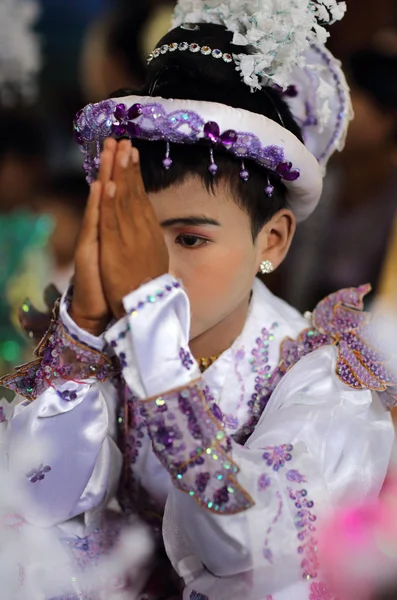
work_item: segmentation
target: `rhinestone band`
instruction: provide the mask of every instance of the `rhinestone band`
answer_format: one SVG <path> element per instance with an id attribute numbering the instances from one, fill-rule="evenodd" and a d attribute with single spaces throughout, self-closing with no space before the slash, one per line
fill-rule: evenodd
<path id="1" fill-rule="evenodd" d="M 208 46 L 201 46 L 196 43 L 189 44 L 185 41 L 180 43 L 176 43 L 166 44 L 157 48 L 148 56 L 147 63 L 149 64 L 161 55 L 171 52 L 179 51 L 183 52 L 188 50 L 193 53 L 199 53 L 199 52 L 205 56 L 211 56 L 216 59 L 222 59 L 226 63 L 233 63 L 233 56 L 229 53 L 225 53 L 218 49 L 213 49 Z"/>

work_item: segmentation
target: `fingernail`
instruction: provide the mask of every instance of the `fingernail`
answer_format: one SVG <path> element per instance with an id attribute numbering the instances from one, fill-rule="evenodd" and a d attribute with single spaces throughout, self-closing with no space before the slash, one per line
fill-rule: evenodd
<path id="1" fill-rule="evenodd" d="M 120 158 L 120 165 L 125 169 L 127 168 L 129 163 L 130 157 L 129 153 L 124 153 L 126 154 L 122 154 Z"/>
<path id="2" fill-rule="evenodd" d="M 131 148 L 131 153 L 132 161 L 135 165 L 136 164 L 139 162 L 139 154 L 138 150 L 134 147 Z"/>
<path id="3" fill-rule="evenodd" d="M 116 195 L 117 187 L 115 183 L 114 182 L 110 182 L 107 184 L 106 191 L 107 195 L 111 198 L 112 198 Z"/>

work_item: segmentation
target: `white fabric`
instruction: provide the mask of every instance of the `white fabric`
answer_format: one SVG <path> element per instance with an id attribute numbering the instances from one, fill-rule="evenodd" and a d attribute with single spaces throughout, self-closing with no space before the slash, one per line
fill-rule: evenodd
<path id="1" fill-rule="evenodd" d="M 304 487 L 314 506 L 310 511 L 320 520 L 323 512 L 337 503 L 347 493 L 359 498 L 368 493 L 377 494 L 385 477 L 394 437 L 391 420 L 376 395 L 368 391 L 353 391 L 339 381 L 335 374 L 336 351 L 334 347 L 324 347 L 303 359 L 286 375 L 276 389 L 254 433 L 244 447 L 233 443 L 233 458 L 240 467 L 239 481 L 257 503 L 248 511 L 229 516 L 210 513 L 193 499 L 172 487 L 169 476 L 154 455 L 146 434 L 140 457 L 135 466 L 135 475 L 161 504 L 167 502 L 164 523 L 166 549 L 173 564 L 186 583 L 184 598 L 188 600 L 192 591 L 206 595 L 212 600 L 248 598 L 252 600 L 308 600 L 316 597 L 310 586 L 318 583 L 303 581 L 297 526 L 297 508 L 289 495 Z M 112 383 L 101 385 L 84 382 L 75 385 L 78 397 L 75 402 L 63 402 L 52 387 L 30 405 L 18 407 L 7 428 L 0 429 L 11 469 L 22 444 L 29 460 L 29 448 L 36 439 L 44 440 L 50 450 L 39 459 L 52 467 L 45 479 L 34 485 L 26 479 L 25 488 L 28 499 L 20 508 L 21 515 L 33 526 L 48 528 L 54 526 L 71 535 L 83 535 L 98 526 L 101 514 L 113 495 L 120 471 L 121 455 L 112 438 L 116 416 L 116 396 Z M 108 342 L 117 340 L 116 352 L 125 354 L 124 378 L 137 397 L 144 398 L 187 384 L 199 376 L 197 364 L 187 371 L 178 355 L 189 343 L 189 304 L 184 290 L 175 288 L 154 303 L 147 302 L 135 317 L 125 317 L 104 334 Z M 230 434 L 243 424 L 247 419 L 256 376 L 249 358 L 264 328 L 275 335 L 269 342 L 268 366 L 273 369 L 278 365 L 280 341 L 287 336 L 296 337 L 307 325 L 306 319 L 273 295 L 257 280 L 245 326 L 235 343 L 204 373 L 203 378 L 224 414 L 229 418 L 226 432 Z M 174 281 L 169 275 L 164 275 L 127 296 L 123 301 L 127 312 Z M 292 443 L 291 460 L 276 472 L 265 464 L 264 448 Z M 82 340 L 92 343 L 92 338 L 74 326 Z M 288 479 L 293 471 L 305 479 L 301 483 Z M 126 330 L 127 322 L 130 330 L 125 338 L 119 339 L 120 332 Z M 264 475 L 269 479 L 261 488 L 257 483 Z M 29 468 L 38 467 L 35 455 Z M 84 513 L 84 521 L 74 518 Z"/>

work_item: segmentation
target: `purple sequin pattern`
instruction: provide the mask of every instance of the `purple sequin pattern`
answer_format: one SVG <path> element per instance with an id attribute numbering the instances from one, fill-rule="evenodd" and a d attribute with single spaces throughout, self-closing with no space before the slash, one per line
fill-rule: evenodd
<path id="1" fill-rule="evenodd" d="M 204 507 L 213 512 L 231 514 L 246 510 L 252 506 L 253 501 L 239 485 L 236 479 L 238 468 L 229 458 L 230 441 L 223 429 L 222 423 L 213 416 L 200 383 L 194 383 L 180 391 L 173 391 L 153 399 L 141 401 L 141 413 L 146 422 L 156 455 L 171 475 L 177 488 L 188 494 Z"/>
<path id="2" fill-rule="evenodd" d="M 289 462 L 292 458 L 291 452 L 293 451 L 293 446 L 291 444 L 283 445 L 271 447 L 266 447 L 262 458 L 266 461 L 267 466 L 272 467 L 275 472 L 279 471 L 283 467 L 284 467 L 286 462 Z"/>
<path id="3" fill-rule="evenodd" d="M 39 469 L 32 469 L 28 474 L 27 472 L 26 476 L 30 481 L 32 483 L 36 483 L 36 482 L 44 480 L 47 473 L 51 472 L 51 467 L 48 465 L 44 466 L 43 462 L 38 468 Z"/>
<path id="4" fill-rule="evenodd" d="M 76 336 L 70 334 L 58 317 L 58 306 L 50 328 L 35 352 L 39 359 L 17 368 L 15 373 L 6 376 L 0 380 L 0 385 L 12 390 L 32 401 L 40 395 L 49 387 L 57 383 L 62 383 L 66 380 L 81 381 L 94 378 L 100 381 L 104 381 L 113 375 L 115 371 L 114 365 L 108 357 L 78 340 Z M 72 401 L 76 399 L 74 391 L 65 391 L 58 394 L 66 401 Z"/>
<path id="5" fill-rule="evenodd" d="M 376 342 L 373 338 L 373 333 L 368 325 L 369 315 L 363 312 L 363 298 L 370 290 L 370 286 L 366 285 L 361 287 L 344 289 L 327 297 L 317 305 L 312 317 L 313 327 L 303 331 L 297 340 L 286 339 L 281 346 L 282 368 L 284 372 L 292 367 L 300 358 L 325 345 L 338 345 L 338 355 L 336 371 L 342 382 L 355 389 L 369 389 L 381 392 L 388 391 L 389 395 L 397 401 L 397 378 L 385 366 L 386 358 L 381 352 L 375 349 Z"/>
<path id="6" fill-rule="evenodd" d="M 356 288 L 349 288 L 330 295 L 318 304 L 312 315 L 312 327 L 303 330 L 297 339 L 286 338 L 282 343 L 280 349 L 281 360 L 278 366 L 272 371 L 268 364 L 268 355 L 269 343 L 275 336 L 264 328 L 256 342 L 256 346 L 252 352 L 252 368 L 257 374 L 255 381 L 255 391 L 249 403 L 251 414 L 249 420 L 232 436 L 236 442 L 243 445 L 251 435 L 275 389 L 283 377 L 301 358 L 326 345 L 335 345 L 338 349 L 338 356 L 336 372 L 342 382 L 355 389 L 369 389 L 381 392 L 380 396 L 386 408 L 391 409 L 397 404 L 397 378 L 386 366 L 387 358 L 376 348 L 380 344 L 374 339 L 374 333 L 368 325 L 369 315 L 363 312 L 363 298 L 370 290 L 370 286 L 366 285 Z"/>
<path id="7" fill-rule="evenodd" d="M 212 144 L 217 144 L 238 157 L 253 160 L 286 181 L 293 181 L 299 178 L 300 173 L 285 156 L 283 148 L 273 145 L 263 147 L 259 138 L 255 134 L 230 130 L 221 133 L 218 123 L 206 121 L 196 112 L 182 109 L 169 112 L 159 103 L 135 104 L 130 107 L 111 100 L 89 105 L 77 113 L 74 123 L 75 136 L 85 155 L 84 168 L 90 183 L 94 180 L 99 164 L 100 147 L 104 139 L 112 136 L 118 138 L 128 137 L 132 139 L 138 138 L 153 141 L 161 140 L 181 144 L 193 144 L 204 138 Z"/>
<path id="8" fill-rule="evenodd" d="M 129 308 L 128 312 L 129 316 L 135 318 L 144 308 L 160 301 L 170 294 L 173 290 L 178 289 L 182 287 L 180 282 L 174 280 L 171 284 L 167 284 L 161 289 L 154 293 L 147 296 L 140 301 L 133 307 Z M 123 332 L 123 336 L 125 338 L 126 332 Z M 127 327 L 127 331 L 130 329 Z"/>
<path id="9" fill-rule="evenodd" d="M 191 356 L 190 352 L 186 351 L 185 349 L 181 348 L 179 354 L 182 364 L 185 369 L 190 370 L 194 363 Z"/>

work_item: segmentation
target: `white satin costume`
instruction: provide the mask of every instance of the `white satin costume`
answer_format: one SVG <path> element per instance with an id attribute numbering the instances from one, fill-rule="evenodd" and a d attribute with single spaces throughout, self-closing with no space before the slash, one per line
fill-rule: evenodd
<path id="1" fill-rule="evenodd" d="M 22 484 L 26 498 L 18 516 L 37 528 L 51 528 L 77 548 L 80 557 L 89 551 L 91 536 L 100 535 L 104 511 L 120 486 L 119 499 L 127 515 L 148 499 L 164 515 L 162 529 L 167 554 L 184 584 L 183 600 L 249 599 L 254 600 L 329 600 L 333 599 L 322 580 L 317 555 L 317 533 L 322 514 L 348 495 L 359 499 L 368 494 L 378 494 L 386 474 L 394 437 L 393 427 L 384 400 L 390 401 L 389 387 L 396 384 L 372 348 L 361 301 L 368 288 L 346 289 L 325 299 L 310 316 L 303 316 L 274 296 L 256 279 L 248 315 L 241 335 L 202 375 L 189 349 L 190 312 L 188 299 L 181 285 L 169 275 L 161 276 L 123 298 L 126 315 L 97 339 L 78 328 L 68 314 L 68 298 L 62 298 L 58 316 L 39 349 L 37 361 L 7 377 L 2 383 L 26 396 L 1 429 L 9 470 L 22 442 L 29 457 L 29 446 L 37 440 L 48 442 L 51 452 L 33 460 Z"/>

